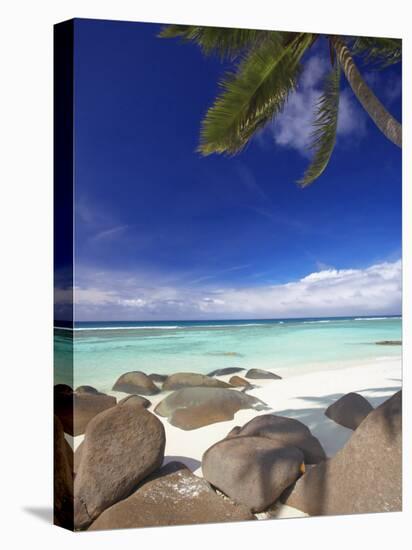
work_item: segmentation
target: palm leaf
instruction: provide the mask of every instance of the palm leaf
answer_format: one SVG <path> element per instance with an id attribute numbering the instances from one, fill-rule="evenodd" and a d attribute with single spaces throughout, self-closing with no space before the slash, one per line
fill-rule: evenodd
<path id="1" fill-rule="evenodd" d="M 179 25 L 168 25 L 162 29 L 159 36 L 163 38 L 178 38 L 196 43 L 205 55 L 217 54 L 221 59 L 234 59 L 243 52 L 249 48 L 258 46 L 267 38 L 274 34 L 281 34 L 274 31 L 212 27 L 189 26 Z"/>
<path id="2" fill-rule="evenodd" d="M 300 186 L 305 187 L 309 185 L 323 173 L 328 164 L 336 142 L 336 136 L 338 119 L 340 76 L 340 67 L 337 62 L 332 71 L 325 79 L 324 90 L 317 106 L 316 117 L 314 123 L 315 129 L 312 134 L 312 142 L 310 146 L 314 153 L 313 158 L 303 177 L 297 182 Z"/>
<path id="3" fill-rule="evenodd" d="M 294 89 L 300 70 L 300 59 L 312 40 L 312 35 L 305 33 L 301 33 L 285 47 L 283 37 L 274 32 L 262 44 L 259 48 L 253 50 L 243 58 L 235 72 L 229 72 L 220 84 L 223 90 L 222 94 L 217 98 L 214 104 L 208 111 L 202 123 L 199 151 L 206 155 L 216 152 L 234 154 L 242 149 L 256 130 L 271 120 L 275 115 L 281 111 L 290 92 Z"/>
<path id="4" fill-rule="evenodd" d="M 377 66 L 377 67 L 382 68 L 398 63 L 402 60 L 402 39 L 384 38 L 362 37 L 356 37 L 352 46 L 352 54 L 362 56 L 365 63 Z"/>

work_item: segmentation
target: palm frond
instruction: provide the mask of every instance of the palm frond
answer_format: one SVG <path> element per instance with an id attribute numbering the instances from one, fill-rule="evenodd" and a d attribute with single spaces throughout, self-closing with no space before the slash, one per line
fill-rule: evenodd
<path id="1" fill-rule="evenodd" d="M 252 51 L 241 60 L 236 71 L 227 73 L 225 79 L 220 84 L 223 90 L 222 94 L 217 98 L 214 104 L 208 111 L 202 123 L 199 151 L 205 155 L 213 153 L 224 153 L 235 154 L 243 148 L 256 130 L 264 125 L 282 110 L 289 94 L 295 87 L 300 70 L 300 59 L 312 40 L 312 34 L 301 33 L 285 47 L 282 38 L 273 33 L 258 49 Z"/>
<path id="2" fill-rule="evenodd" d="M 402 60 L 402 39 L 365 37 L 357 37 L 354 41 L 351 49 L 353 54 L 362 56 L 365 64 L 369 64 L 374 65 L 379 68 L 383 68 L 398 63 Z"/>
<path id="3" fill-rule="evenodd" d="M 180 38 L 186 41 L 193 42 L 197 44 L 205 55 L 217 54 L 221 59 L 234 59 L 243 52 L 249 48 L 258 46 L 267 38 L 274 34 L 281 35 L 274 31 L 212 27 L 191 26 L 177 25 L 168 25 L 162 29 L 159 36 L 163 38 Z"/>
<path id="4" fill-rule="evenodd" d="M 323 173 L 328 164 L 336 142 L 336 137 L 338 118 L 340 78 L 340 67 L 337 62 L 334 67 L 325 80 L 324 89 L 323 93 L 317 105 L 316 115 L 314 123 L 315 129 L 312 134 L 312 142 L 310 146 L 314 153 L 312 160 L 304 175 L 298 182 L 300 186 L 305 187 L 309 185 Z"/>

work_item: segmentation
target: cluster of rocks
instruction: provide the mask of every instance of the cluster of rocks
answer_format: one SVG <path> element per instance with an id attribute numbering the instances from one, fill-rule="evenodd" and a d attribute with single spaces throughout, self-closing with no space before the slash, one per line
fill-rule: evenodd
<path id="1" fill-rule="evenodd" d="M 173 391 L 190 387 L 211 387 L 215 388 L 254 387 L 247 379 L 254 380 L 280 380 L 280 376 L 269 371 L 261 369 L 250 369 L 244 374 L 245 378 L 239 376 L 238 374 L 246 369 L 235 367 L 229 367 L 212 371 L 206 375 L 190 372 L 182 372 L 173 374 L 168 376 L 154 373 L 148 375 L 140 371 L 136 371 L 128 372 L 120 376 L 112 388 L 113 390 L 132 394 L 149 395 L 155 395 L 162 391 Z M 215 378 L 217 376 L 235 375 L 229 379 L 229 383 Z"/>
<path id="2" fill-rule="evenodd" d="M 266 404 L 243 390 L 253 387 L 248 380 L 279 379 L 272 373 L 251 368 L 243 377 L 238 375 L 243 369 L 228 368 L 215 371 L 206 376 L 194 373 L 179 373 L 168 376 L 135 372 L 126 373 L 117 380 L 112 389 L 129 394 L 120 401 L 87 385 L 74 389 L 62 384 L 55 386 L 55 522 L 65 527 L 84 530 L 249 520 L 283 502 L 310 515 L 387 511 L 401 509 L 401 391 L 376 409 L 361 395 L 353 393 L 343 396 L 325 410 L 325 415 L 331 420 L 354 431 L 347 443 L 334 457 L 328 459 L 320 442 L 303 422 L 274 414 L 261 414 L 242 426 L 235 426 L 225 438 L 207 449 L 202 458 L 203 479 L 196 476 L 182 463 L 173 462 L 162 467 L 166 440 L 164 426 L 158 416 L 167 418 L 169 423 L 184 430 L 192 430 L 217 422 L 233 419 L 236 412 L 242 409 L 266 410 Z M 74 454 L 65 437 L 65 433 L 74 436 L 84 434 L 84 438 Z M 169 392 L 156 406 L 153 413 L 148 410 L 152 403 L 145 397 L 163 392 Z M 230 375 L 229 383 L 214 377 Z"/>
<path id="3" fill-rule="evenodd" d="M 196 429 L 214 423 L 233 419 L 234 415 L 238 410 L 250 408 L 260 411 L 266 408 L 266 404 L 256 398 L 245 393 L 254 387 L 246 378 L 255 380 L 264 379 L 281 379 L 278 375 L 259 369 L 249 369 L 244 378 L 234 374 L 246 369 L 234 367 L 229 367 L 212 371 L 207 375 L 189 372 L 176 373 L 168 376 L 156 374 L 147 375 L 139 371 L 125 373 L 114 383 L 113 390 L 131 394 L 148 395 L 154 395 L 163 392 L 171 392 L 154 409 L 159 416 L 166 417 L 171 424 L 185 430 Z M 217 378 L 217 376 L 227 376 L 233 374 L 228 383 Z"/>
<path id="4" fill-rule="evenodd" d="M 168 376 L 154 373 L 149 375 L 139 371 L 127 372 L 119 377 L 112 389 L 129 395 L 124 398 L 129 404 L 138 402 L 147 408 L 151 406 L 151 401 L 142 396 L 151 396 L 164 392 L 176 392 L 183 389 L 182 393 L 168 395 L 158 406 L 156 411 L 159 415 L 168 417 L 171 423 L 186 430 L 195 429 L 211 423 L 233 419 L 234 414 L 240 409 L 249 408 L 260 410 L 265 407 L 264 403 L 253 397 L 239 393 L 239 389 L 244 392 L 254 387 L 247 379 L 233 375 L 227 383 L 214 377 L 240 372 L 245 369 L 231 367 L 214 371 L 208 375 L 187 372 L 179 373 Z M 116 405 L 116 398 L 101 392 L 91 386 L 83 385 L 74 390 L 66 384 L 57 384 L 54 389 L 54 411 L 62 424 L 65 433 L 74 436 L 83 435 L 90 420 L 100 413 Z M 245 376 L 252 379 L 265 378 L 280 378 L 270 372 L 250 369 Z"/>
<path id="5" fill-rule="evenodd" d="M 368 401 L 358 394 L 350 393 L 337 400 L 324 412 L 330 419 L 354 431 L 346 444 L 333 458 L 327 458 L 321 444 L 305 425 L 296 420 L 271 414 L 258 416 L 242 427 L 234 427 L 225 438 L 208 449 L 202 457 L 202 470 L 205 479 L 235 501 L 244 505 L 254 513 L 269 511 L 280 502 L 296 508 L 309 515 L 331 515 L 391 511 L 400 511 L 402 506 L 402 454 L 401 450 L 402 420 L 401 391 L 374 410 Z"/>
<path id="6" fill-rule="evenodd" d="M 237 426 L 230 431 L 226 438 L 209 448 L 202 457 L 202 469 L 204 478 L 229 497 L 249 508 L 253 513 L 261 512 L 277 501 L 284 491 L 304 473 L 306 464 L 319 463 L 327 458 L 321 445 L 304 424 L 296 420 L 271 414 L 266 414 L 253 419 L 242 427 Z"/>
<path id="7" fill-rule="evenodd" d="M 178 373 L 169 376 L 139 372 L 129 372 L 120 376 L 113 386 L 113 391 L 127 393 L 125 397 L 117 402 L 116 398 L 85 384 L 73 390 L 69 385 L 57 384 L 54 389 L 55 431 L 55 523 L 70 528 L 85 529 L 92 525 L 95 519 L 107 512 L 100 521 L 110 522 L 111 513 L 118 514 L 118 502 L 127 507 L 130 497 L 133 503 L 138 499 L 153 500 L 153 493 L 160 494 L 169 485 L 170 501 L 180 502 L 180 516 L 176 517 L 176 506 L 164 511 L 164 517 L 150 513 L 148 504 L 146 518 L 129 520 L 134 524 L 144 525 L 190 523 L 255 519 L 249 509 L 228 499 L 222 500 L 205 480 L 196 477 L 186 467 L 179 463 L 160 469 L 164 458 L 165 436 L 163 425 L 156 415 L 148 411 L 151 403 L 147 396 L 168 392 L 155 409 L 156 414 L 168 418 L 170 423 L 185 430 L 195 429 L 216 422 L 232 419 L 239 409 L 251 408 L 260 411 L 267 407 L 260 400 L 241 391 L 253 387 L 247 380 L 233 375 L 227 383 L 215 377 L 235 374 L 245 369 L 229 368 L 215 371 L 206 376 L 195 373 Z M 84 435 L 84 439 L 74 453 L 65 438 L 65 434 L 72 436 Z M 193 495 L 198 502 L 198 508 L 193 508 Z M 150 484 L 142 483 L 150 478 Z"/>
<path id="8" fill-rule="evenodd" d="M 401 390 L 367 415 L 341 450 L 333 457 L 317 465 L 312 466 L 282 498 L 283 502 L 311 515 L 330 515 L 398 511 L 402 510 L 402 403 Z"/>
<path id="9" fill-rule="evenodd" d="M 89 530 L 130 527 L 251 520 L 255 518 L 247 507 L 228 499 L 224 499 L 215 492 L 207 481 L 194 475 L 185 465 L 177 462 L 170 463 L 163 467 L 165 443 L 165 431 L 161 421 L 145 408 L 145 404 L 131 397 L 97 414 L 88 424 L 83 441 L 74 454 L 65 438 L 63 426 L 59 418 L 55 415 L 55 523 L 64 527 L 79 530 Z"/>

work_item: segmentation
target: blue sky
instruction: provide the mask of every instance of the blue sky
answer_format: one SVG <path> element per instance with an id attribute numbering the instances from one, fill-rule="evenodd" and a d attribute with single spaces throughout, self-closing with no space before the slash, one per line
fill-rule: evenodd
<path id="1" fill-rule="evenodd" d="M 307 58 L 299 86 L 280 118 L 258 135 L 244 152 L 233 158 L 213 155 L 204 159 L 195 150 L 198 143 L 200 121 L 216 95 L 224 67 L 218 59 L 204 58 L 196 46 L 157 37 L 160 25 L 117 22 L 75 20 L 75 192 L 76 316 L 78 320 L 284 317 L 289 316 L 400 313 L 401 246 L 401 151 L 380 134 L 343 81 L 337 146 L 325 174 L 308 189 L 299 189 L 294 182 L 301 176 L 308 162 L 307 146 L 313 107 L 330 59 L 322 42 Z M 399 120 L 401 113 L 401 70 L 398 66 L 375 74 L 365 69 L 366 77 L 380 99 Z"/>

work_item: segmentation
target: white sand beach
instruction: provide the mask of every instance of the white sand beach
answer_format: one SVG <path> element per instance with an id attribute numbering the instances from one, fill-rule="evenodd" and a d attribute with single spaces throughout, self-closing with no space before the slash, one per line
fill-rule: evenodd
<path id="1" fill-rule="evenodd" d="M 308 426 L 321 443 L 328 457 L 331 457 L 347 442 L 353 431 L 339 425 L 325 416 L 324 412 L 328 406 L 347 393 L 354 392 L 361 394 L 375 407 L 390 397 L 401 388 L 402 371 L 401 360 L 397 359 L 381 359 L 362 362 L 357 366 L 327 369 L 284 377 L 280 380 L 256 380 L 256 387 L 247 393 L 260 399 L 269 406 L 270 410 L 258 411 L 249 409 L 237 411 L 233 420 L 216 423 L 193 430 L 187 431 L 171 425 L 166 418 L 159 417 L 164 425 L 166 433 L 166 444 L 164 464 L 177 460 L 187 465 L 189 469 L 197 475 L 202 477 L 201 462 L 203 453 L 212 445 L 225 437 L 234 426 L 242 425 L 258 415 L 271 413 L 296 419 Z M 271 517 L 293 517 L 305 515 L 301 512 L 286 506 L 278 506 Z M 158 402 L 168 395 L 164 392 L 150 398 L 152 404 L 149 410 L 153 411 Z M 85 437 L 81 435 L 74 438 L 71 442 L 75 450 Z M 127 395 L 119 392 L 109 392 L 119 399 Z M 221 380 L 227 381 L 230 376 L 221 376 Z"/>

